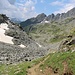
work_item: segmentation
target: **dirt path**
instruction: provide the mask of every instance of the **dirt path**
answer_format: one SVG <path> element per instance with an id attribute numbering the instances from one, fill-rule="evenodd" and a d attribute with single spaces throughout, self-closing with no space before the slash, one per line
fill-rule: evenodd
<path id="1" fill-rule="evenodd" d="M 63 73 L 65 75 L 73 75 L 73 74 L 72 70 L 68 67 L 68 65 L 66 61 L 64 61 L 63 64 L 64 68 Z"/>
<path id="2" fill-rule="evenodd" d="M 41 64 L 45 64 L 44 63 L 49 57 L 49 56 L 46 58 L 38 64 L 29 69 L 28 70 L 27 72 L 29 73 L 26 75 L 59 75 L 60 74 L 59 70 L 60 71 L 58 67 L 54 72 L 53 69 L 50 67 L 46 67 L 43 72 L 39 67 Z M 64 68 L 63 71 L 62 75 L 73 75 L 73 73 L 71 69 L 70 70 L 66 61 L 65 61 L 62 63 Z"/>
<path id="3" fill-rule="evenodd" d="M 48 55 L 48 57 L 43 60 L 43 61 L 36 65 L 29 69 L 28 70 L 28 74 L 26 75 L 44 75 L 41 73 L 39 73 L 43 70 L 38 71 L 39 66 L 44 63 L 45 60 L 46 61 L 49 57 Z"/>

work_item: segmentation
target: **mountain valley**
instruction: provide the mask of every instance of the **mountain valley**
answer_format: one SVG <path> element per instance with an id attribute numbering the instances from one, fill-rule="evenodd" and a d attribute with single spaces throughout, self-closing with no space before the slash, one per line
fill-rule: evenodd
<path id="1" fill-rule="evenodd" d="M 48 16 L 47 16 L 43 13 L 38 15 L 35 17 L 28 19 L 27 20 L 20 23 L 19 24 L 17 23 L 12 22 L 6 15 L 2 14 L 0 14 L 0 75 L 75 75 L 75 59 L 74 61 L 75 55 L 75 8 L 74 8 L 65 13 L 58 14 L 56 15 L 52 14 Z"/>

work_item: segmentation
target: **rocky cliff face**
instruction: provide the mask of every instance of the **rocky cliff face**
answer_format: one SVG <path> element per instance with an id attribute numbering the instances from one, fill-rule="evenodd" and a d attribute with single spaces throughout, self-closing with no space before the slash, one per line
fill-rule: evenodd
<path id="1" fill-rule="evenodd" d="M 1 15 L 0 22 L 0 63 L 8 63 L 8 64 L 16 62 L 25 61 L 30 61 L 34 59 L 45 55 L 47 52 L 46 50 L 48 49 L 43 47 L 42 46 L 30 38 L 29 37 L 26 33 L 27 32 L 23 31 L 22 27 L 19 25 L 17 25 L 9 20 L 8 17 L 4 16 L 6 15 Z"/>

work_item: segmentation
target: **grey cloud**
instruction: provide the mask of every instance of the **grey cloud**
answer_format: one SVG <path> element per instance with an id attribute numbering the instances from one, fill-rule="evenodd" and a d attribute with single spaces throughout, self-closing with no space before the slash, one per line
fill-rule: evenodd
<path id="1" fill-rule="evenodd" d="M 35 7 L 35 3 L 31 0 L 28 0 L 24 3 L 23 4 L 19 3 L 15 3 L 15 6 L 14 4 L 15 0 L 8 0 L 10 1 L 6 0 L 0 0 L 0 13 L 5 14 L 10 17 L 13 18 L 18 18 L 22 20 L 25 20 L 32 17 L 36 15 L 35 9 L 34 5 Z"/>

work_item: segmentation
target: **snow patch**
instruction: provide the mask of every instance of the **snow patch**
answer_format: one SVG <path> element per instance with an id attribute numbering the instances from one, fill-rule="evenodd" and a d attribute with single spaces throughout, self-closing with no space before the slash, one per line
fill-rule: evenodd
<path id="1" fill-rule="evenodd" d="M 20 48 L 24 48 L 27 47 L 22 44 L 18 46 L 22 47 Z"/>
<path id="2" fill-rule="evenodd" d="M 40 47 L 42 47 L 42 45 L 40 45 L 40 44 L 36 42 L 36 44 Z"/>
<path id="3" fill-rule="evenodd" d="M 0 28 L 4 30 L 8 30 L 9 29 L 7 24 L 5 23 L 1 23 L 0 26 Z"/>
<path id="4" fill-rule="evenodd" d="M 49 23 L 49 21 L 45 21 L 45 23 Z"/>
<path id="5" fill-rule="evenodd" d="M 43 21 L 40 23 L 49 23 L 49 21 Z"/>
<path id="6" fill-rule="evenodd" d="M 6 30 L 10 29 L 8 28 L 8 24 L 4 23 L 1 23 L 0 26 L 0 41 L 5 43 L 14 44 L 12 41 L 13 37 L 12 37 L 5 35 L 5 30 Z"/>

